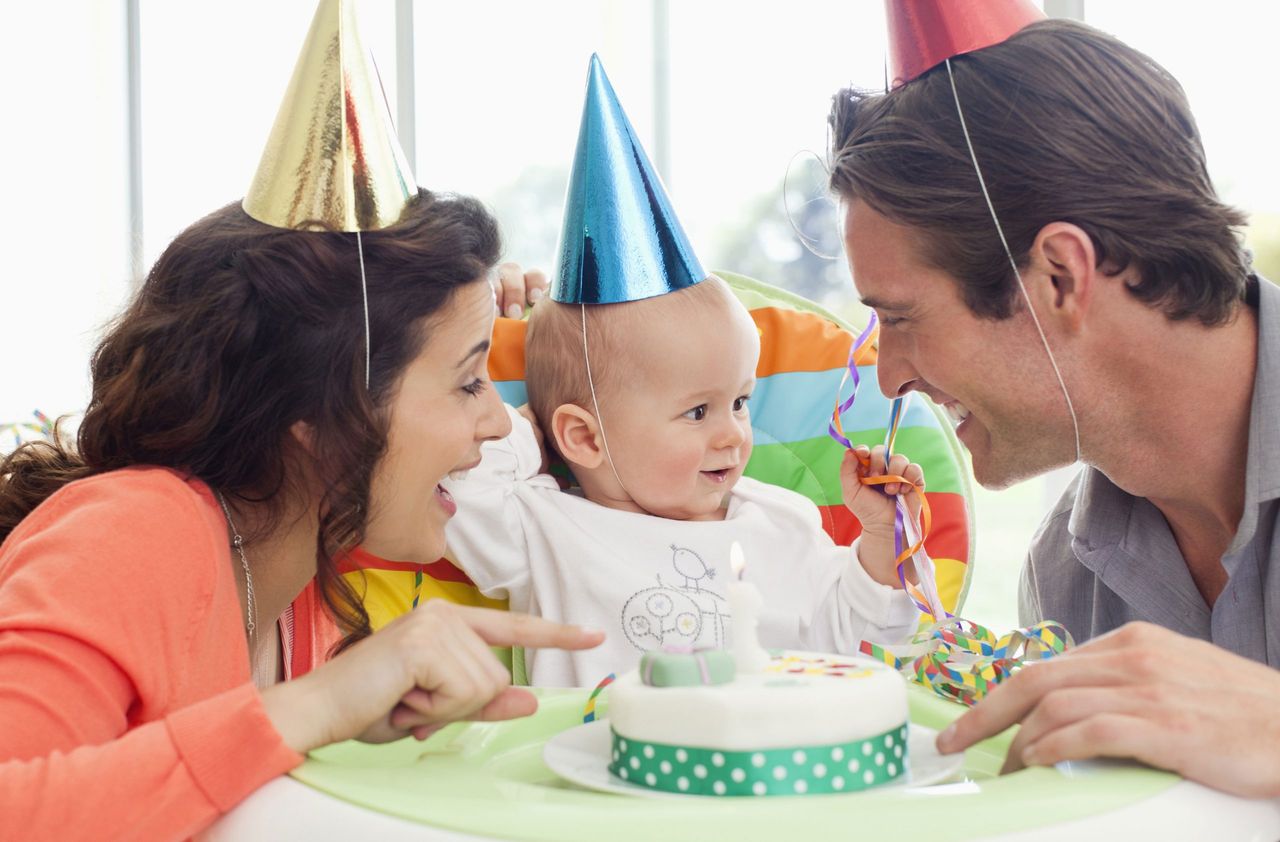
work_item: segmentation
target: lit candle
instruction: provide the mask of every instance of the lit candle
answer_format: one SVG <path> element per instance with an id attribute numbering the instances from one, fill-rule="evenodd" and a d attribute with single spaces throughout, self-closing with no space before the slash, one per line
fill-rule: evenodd
<path id="1" fill-rule="evenodd" d="M 743 551 L 739 542 L 733 541 L 730 552 L 730 565 L 734 578 L 728 585 L 728 596 L 733 642 L 733 654 L 736 671 L 740 673 L 761 672 L 770 660 L 770 656 L 759 644 L 757 636 L 758 613 L 763 607 L 763 598 L 753 583 L 741 581 L 745 563 Z"/>

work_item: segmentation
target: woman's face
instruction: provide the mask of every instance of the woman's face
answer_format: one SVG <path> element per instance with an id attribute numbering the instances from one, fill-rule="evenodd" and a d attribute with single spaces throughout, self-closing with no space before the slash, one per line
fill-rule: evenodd
<path id="1" fill-rule="evenodd" d="M 370 514 L 363 549 L 385 560 L 430 564 L 445 553 L 445 525 L 457 508 L 440 483 L 450 472 L 472 468 L 479 462 L 481 442 L 504 437 L 510 432 L 510 421 L 488 376 L 488 358 L 495 314 L 494 291 L 484 277 L 457 290 L 448 304 L 428 322 L 427 340 L 417 357 L 409 364 L 390 404 L 390 424 L 387 452 L 373 471 Z"/>

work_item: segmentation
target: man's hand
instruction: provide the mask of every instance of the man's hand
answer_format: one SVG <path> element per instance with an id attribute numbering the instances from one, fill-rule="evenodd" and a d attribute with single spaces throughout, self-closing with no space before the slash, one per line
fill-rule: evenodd
<path id="1" fill-rule="evenodd" d="M 1191 639 L 1155 625 L 1135 622 L 1095 639 L 1051 661 L 1027 666 L 938 736 L 939 752 L 955 753 L 1020 721 L 1022 725 L 1008 752 L 1004 771 L 1096 757 L 1134 758 L 1220 790 L 1247 797 L 1280 797 L 1280 719 L 1274 714 L 1280 694 L 1280 672 L 1199 640 Z"/>

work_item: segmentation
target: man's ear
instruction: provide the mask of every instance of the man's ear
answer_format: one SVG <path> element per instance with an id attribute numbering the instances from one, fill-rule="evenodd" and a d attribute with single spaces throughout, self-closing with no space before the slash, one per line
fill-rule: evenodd
<path id="1" fill-rule="evenodd" d="M 593 415 L 577 405 L 571 404 L 562 404 L 554 410 L 550 427 L 557 451 L 570 464 L 593 470 L 602 463 L 604 456 L 597 422 Z"/>
<path id="2" fill-rule="evenodd" d="M 1030 253 L 1030 264 L 1033 272 L 1042 283 L 1035 284 L 1036 290 L 1027 290 L 1038 308 L 1048 307 L 1042 314 L 1065 320 L 1071 328 L 1078 329 L 1092 301 L 1101 273 L 1097 266 L 1096 253 L 1092 239 L 1084 230 L 1074 224 L 1063 222 L 1051 222 L 1038 232 Z"/>

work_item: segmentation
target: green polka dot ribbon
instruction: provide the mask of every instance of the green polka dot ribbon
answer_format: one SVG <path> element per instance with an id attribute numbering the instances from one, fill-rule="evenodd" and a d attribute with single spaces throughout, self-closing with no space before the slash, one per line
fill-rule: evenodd
<path id="1" fill-rule="evenodd" d="M 838 793 L 859 791 L 891 781 L 905 773 L 907 761 L 907 728 L 905 724 L 869 738 L 824 746 L 746 751 L 723 751 L 646 742 L 624 737 L 611 730 L 612 738 L 610 773 L 624 781 L 662 791 L 713 796 L 766 796 Z"/>

